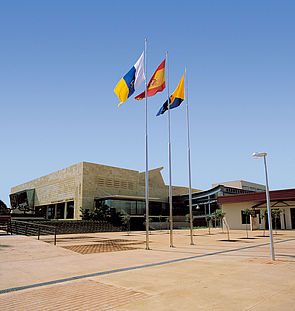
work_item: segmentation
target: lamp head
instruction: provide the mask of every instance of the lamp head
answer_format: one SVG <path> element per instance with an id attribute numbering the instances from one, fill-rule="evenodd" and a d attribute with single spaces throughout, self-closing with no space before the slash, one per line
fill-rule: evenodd
<path id="1" fill-rule="evenodd" d="M 257 153 L 253 153 L 252 155 L 254 158 L 258 158 L 267 156 L 267 153 L 261 153 L 255 152 Z"/>

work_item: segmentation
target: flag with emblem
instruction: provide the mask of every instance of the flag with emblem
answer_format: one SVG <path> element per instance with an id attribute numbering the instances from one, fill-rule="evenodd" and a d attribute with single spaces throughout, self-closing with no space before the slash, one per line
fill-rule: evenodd
<path id="1" fill-rule="evenodd" d="M 184 99 L 184 76 L 186 75 L 183 75 L 181 79 L 179 84 L 173 93 L 169 98 L 169 109 L 172 109 L 177 107 L 181 104 Z M 168 100 L 167 100 L 160 109 L 157 114 L 157 116 L 158 116 L 165 113 L 168 109 Z"/>
<path id="2" fill-rule="evenodd" d="M 158 67 L 151 78 L 148 84 L 147 89 L 147 96 L 149 97 L 153 96 L 157 93 L 163 91 L 165 88 L 165 59 Z M 136 100 L 140 100 L 144 98 L 145 98 L 145 91 L 135 97 Z"/>
<path id="3" fill-rule="evenodd" d="M 143 64 L 144 53 L 142 53 L 140 57 L 136 63 L 129 71 L 118 83 L 114 90 L 115 94 L 119 97 L 120 102 L 119 106 L 129 98 L 141 84 L 144 80 L 145 78 Z"/>

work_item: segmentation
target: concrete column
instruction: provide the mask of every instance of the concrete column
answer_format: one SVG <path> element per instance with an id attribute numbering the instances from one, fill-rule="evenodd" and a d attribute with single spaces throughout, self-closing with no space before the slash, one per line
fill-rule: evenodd
<path id="1" fill-rule="evenodd" d="M 54 217 L 54 219 L 57 219 L 57 204 L 55 204 Z"/>
<path id="2" fill-rule="evenodd" d="M 285 209 L 282 209 L 282 212 L 280 218 L 281 225 L 281 229 L 286 229 L 286 220 Z"/>
<path id="3" fill-rule="evenodd" d="M 46 209 L 46 219 L 48 219 L 48 210 L 49 206 L 47 204 Z"/>
<path id="4" fill-rule="evenodd" d="M 68 202 L 65 202 L 64 211 L 64 219 L 68 218 L 67 217 L 67 208 Z"/>

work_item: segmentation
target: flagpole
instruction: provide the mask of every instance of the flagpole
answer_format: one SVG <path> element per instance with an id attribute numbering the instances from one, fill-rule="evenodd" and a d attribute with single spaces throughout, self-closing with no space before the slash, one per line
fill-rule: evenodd
<path id="1" fill-rule="evenodd" d="M 172 204 L 172 186 L 171 167 L 171 149 L 170 130 L 170 115 L 169 88 L 169 81 L 168 62 L 168 51 L 166 52 L 167 70 L 167 85 L 168 105 L 168 159 L 169 165 L 168 163 L 169 169 L 169 201 L 170 219 L 170 247 L 173 247 L 173 223 Z"/>
<path id="2" fill-rule="evenodd" d="M 190 244 L 193 245 L 194 245 L 193 236 L 193 224 L 192 205 L 192 198 L 191 179 L 191 170 L 190 151 L 190 139 L 189 124 L 189 120 L 188 93 L 188 81 L 187 72 L 187 68 L 185 65 L 186 88 L 186 102 L 187 122 L 187 135 L 188 155 L 188 169 L 189 189 L 189 202 L 190 222 L 190 240 L 191 240 Z"/>
<path id="3" fill-rule="evenodd" d="M 146 161 L 146 171 L 145 178 L 146 176 L 145 184 L 145 188 L 146 214 L 146 250 L 149 250 L 149 199 L 149 189 L 148 168 L 148 116 L 147 95 L 147 39 L 145 39 L 145 119 L 146 133 L 145 137 Z"/>

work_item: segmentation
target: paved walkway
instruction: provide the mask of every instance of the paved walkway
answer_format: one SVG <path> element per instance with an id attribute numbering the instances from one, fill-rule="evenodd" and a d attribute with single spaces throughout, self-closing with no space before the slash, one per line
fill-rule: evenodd
<path id="1" fill-rule="evenodd" d="M 216 228 L 209 237 L 207 230 L 198 230 L 194 245 L 189 245 L 188 231 L 175 231 L 173 248 L 168 248 L 169 236 L 165 231 L 152 233 L 150 237 L 152 250 L 144 250 L 144 232 L 138 232 L 128 235 L 124 233 L 104 233 L 62 236 L 58 240 L 57 246 L 52 246 L 52 239 L 47 237 L 39 241 L 32 237 L 0 235 L 0 300 L 1 310 L 168 310 L 294 310 L 295 270 L 295 231 L 280 231 L 275 237 L 275 248 L 278 260 L 274 262 L 269 261 L 269 249 L 268 238 L 262 236 L 262 232 L 250 232 L 251 239 L 245 239 L 245 231 L 231 231 L 231 241 L 226 241 L 226 235 Z M 108 252 L 106 246 L 101 253 L 81 253 L 70 250 L 72 246 L 78 247 L 89 245 L 93 250 L 93 245 L 105 243 L 113 246 L 121 241 L 129 250 Z"/>

